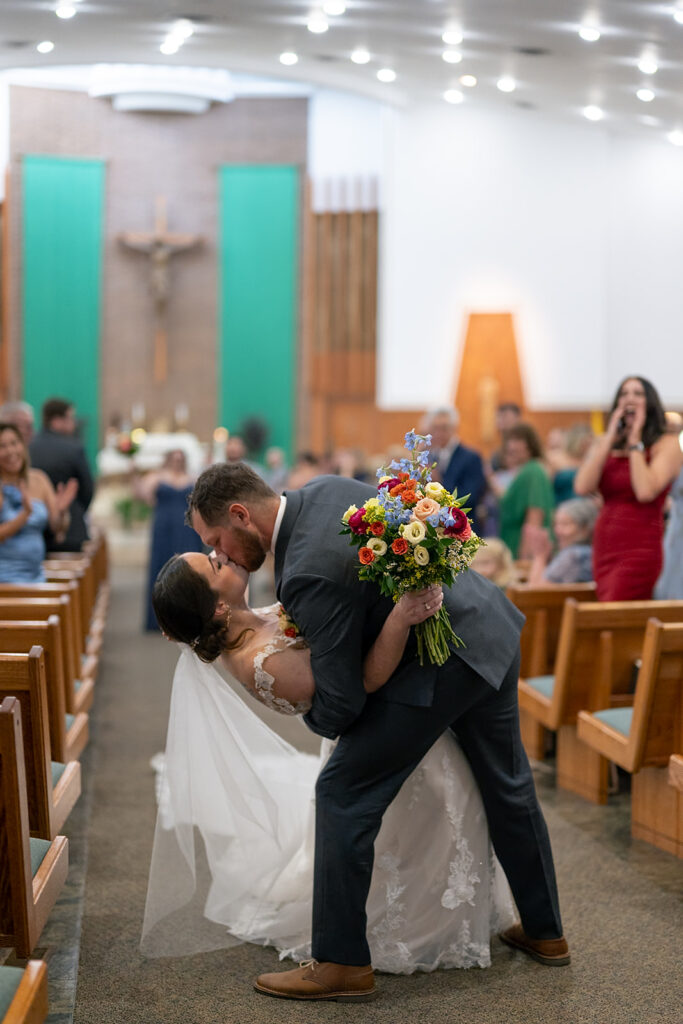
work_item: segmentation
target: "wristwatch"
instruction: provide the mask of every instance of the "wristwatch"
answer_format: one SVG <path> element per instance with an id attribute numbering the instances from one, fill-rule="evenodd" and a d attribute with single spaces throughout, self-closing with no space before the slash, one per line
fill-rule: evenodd
<path id="1" fill-rule="evenodd" d="M 632 444 L 627 447 L 629 452 L 637 451 L 644 452 L 645 450 L 644 442 L 640 441 L 639 442 Z"/>

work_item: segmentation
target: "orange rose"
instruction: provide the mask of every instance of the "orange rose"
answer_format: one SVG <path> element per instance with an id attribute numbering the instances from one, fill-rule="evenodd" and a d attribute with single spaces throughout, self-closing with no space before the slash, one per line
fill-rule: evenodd
<path id="1" fill-rule="evenodd" d="M 403 555 L 407 552 L 409 547 L 409 543 L 402 537 L 398 537 L 392 542 L 391 547 L 392 551 L 397 555 Z"/>
<path id="2" fill-rule="evenodd" d="M 418 500 L 417 496 L 414 490 L 408 489 L 403 492 L 402 498 L 404 505 L 415 505 Z"/>
<path id="3" fill-rule="evenodd" d="M 370 524 L 370 530 L 375 536 L 380 537 L 385 533 L 385 525 L 381 522 L 375 522 Z"/>
<path id="4" fill-rule="evenodd" d="M 403 492 L 403 485 L 399 484 L 391 488 L 389 492 L 390 496 L 394 498 L 400 496 Z"/>
<path id="5" fill-rule="evenodd" d="M 370 548 L 364 546 L 360 548 L 358 553 L 360 562 L 364 565 L 371 564 L 375 560 L 375 556 L 373 552 Z"/>
<path id="6" fill-rule="evenodd" d="M 425 497 L 418 501 L 413 511 L 414 516 L 418 521 L 423 522 L 430 516 L 440 511 L 440 505 L 433 498 Z"/>

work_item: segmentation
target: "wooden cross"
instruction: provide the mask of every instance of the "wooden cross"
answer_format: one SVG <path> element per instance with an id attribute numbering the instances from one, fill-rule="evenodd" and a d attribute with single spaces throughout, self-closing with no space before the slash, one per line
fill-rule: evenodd
<path id="1" fill-rule="evenodd" d="M 167 374 L 167 348 L 166 313 L 169 296 L 169 265 L 171 256 L 194 247 L 202 242 L 201 236 L 169 232 L 167 228 L 167 206 L 165 197 L 160 196 L 155 199 L 155 217 L 154 230 L 150 232 L 124 232 L 118 237 L 122 244 L 129 248 L 149 256 L 151 263 L 151 279 L 150 284 L 155 310 L 154 367 L 154 377 L 157 382 L 165 381 Z"/>

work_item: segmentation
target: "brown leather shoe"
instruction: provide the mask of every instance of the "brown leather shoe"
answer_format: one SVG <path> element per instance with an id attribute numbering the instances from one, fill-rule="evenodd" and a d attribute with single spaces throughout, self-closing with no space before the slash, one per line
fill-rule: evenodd
<path id="1" fill-rule="evenodd" d="M 377 996 L 372 966 L 349 966 L 326 962 L 320 963 L 314 960 L 302 962 L 299 968 L 283 972 L 259 975 L 253 987 L 260 993 L 279 998 L 306 1000 L 318 1000 L 360 1002 L 370 1001 Z"/>
<path id="2" fill-rule="evenodd" d="M 525 934 L 521 924 L 516 924 L 499 935 L 500 940 L 510 946 L 521 950 L 540 963 L 549 966 L 561 966 L 570 964 L 570 956 L 567 943 L 564 937 L 548 940 L 534 939 L 530 938 Z"/>

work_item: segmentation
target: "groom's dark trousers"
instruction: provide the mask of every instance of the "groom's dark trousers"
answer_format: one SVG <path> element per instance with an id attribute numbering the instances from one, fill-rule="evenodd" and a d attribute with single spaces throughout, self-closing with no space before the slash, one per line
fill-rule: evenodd
<path id="1" fill-rule="evenodd" d="M 563 934 L 549 838 L 521 740 L 517 700 L 519 632 L 523 619 L 497 589 L 475 573 L 467 573 L 446 591 L 445 603 L 457 632 L 469 644 L 440 667 L 420 667 L 410 643 L 390 683 L 366 699 L 362 684 L 362 658 L 392 607 L 371 584 L 358 582 L 355 552 L 339 534 L 338 519 L 352 501 L 359 506 L 376 491 L 352 481 L 321 477 L 300 491 L 290 493 L 275 553 L 278 596 L 309 642 L 317 693 L 306 721 L 315 732 L 340 739 L 317 783 L 312 953 L 317 960 L 354 965 L 370 964 L 365 908 L 373 867 L 373 847 L 384 812 L 405 780 L 439 736 L 450 727 L 459 740 L 480 789 L 493 845 L 511 886 L 527 936 L 549 940 Z"/>

